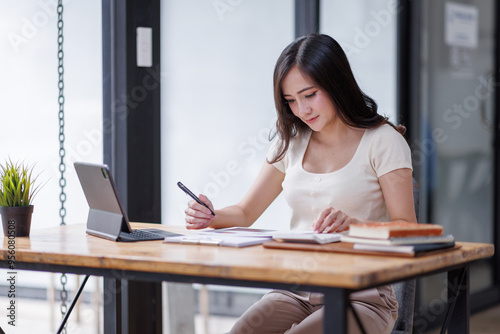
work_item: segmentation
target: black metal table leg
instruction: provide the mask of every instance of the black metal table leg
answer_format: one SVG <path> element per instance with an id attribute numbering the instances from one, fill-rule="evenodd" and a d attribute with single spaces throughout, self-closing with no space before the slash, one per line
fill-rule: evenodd
<path id="1" fill-rule="evenodd" d="M 458 294 L 455 300 L 455 309 L 452 315 L 449 329 L 449 333 L 459 333 L 468 334 L 470 330 L 469 318 L 470 310 L 470 292 L 469 265 L 467 264 L 464 268 L 457 270 L 448 272 L 448 287 L 449 295 Z M 455 282 L 460 282 L 457 286 L 453 286 Z"/>
<path id="2" fill-rule="evenodd" d="M 469 266 L 468 264 L 463 267 L 448 272 L 448 311 L 442 328 L 440 333 L 446 333 L 447 329 L 449 333 L 469 334 L 470 328 L 469 318 L 470 310 L 470 301 L 469 297 L 470 293 L 469 288 L 470 283 L 469 276 Z"/>
<path id="3" fill-rule="evenodd" d="M 323 324 L 324 328 L 323 333 L 341 334 L 347 333 L 347 310 L 349 306 L 349 296 L 348 292 L 344 289 L 338 288 L 331 288 L 324 291 L 324 317 Z"/>
<path id="4" fill-rule="evenodd" d="M 80 295 L 84 288 L 90 276 L 91 275 L 86 275 L 83 281 L 74 298 L 67 312 L 64 317 L 60 326 L 57 332 L 57 334 L 61 333 L 62 332 L 69 317 L 75 305 L 78 300 Z"/>

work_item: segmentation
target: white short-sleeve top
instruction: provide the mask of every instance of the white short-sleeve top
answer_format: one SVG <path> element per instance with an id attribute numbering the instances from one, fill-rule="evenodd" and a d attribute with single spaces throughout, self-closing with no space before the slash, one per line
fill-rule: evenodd
<path id="1" fill-rule="evenodd" d="M 304 230 L 311 230 L 313 222 L 322 210 L 330 206 L 340 210 L 353 217 L 375 221 L 386 221 L 388 217 L 386 206 L 378 179 L 383 175 L 394 170 L 404 168 L 412 169 L 410 148 L 402 135 L 389 125 L 385 124 L 377 128 L 365 130 L 361 140 L 351 161 L 339 170 L 329 173 L 312 173 L 304 170 L 302 163 L 312 132 L 308 131 L 292 138 L 289 148 L 283 159 L 273 164 L 277 169 L 286 174 L 282 184 L 284 197 L 292 210 L 291 229 Z M 274 156 L 278 145 L 276 140 L 268 152 L 267 159 L 271 160 Z"/>

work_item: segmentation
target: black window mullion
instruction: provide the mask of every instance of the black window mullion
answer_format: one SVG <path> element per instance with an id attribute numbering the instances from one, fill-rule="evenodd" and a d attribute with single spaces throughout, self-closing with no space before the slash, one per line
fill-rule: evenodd
<path id="1" fill-rule="evenodd" d="M 295 0 L 295 36 L 298 37 L 312 33 L 319 33 L 319 22 L 320 0 Z"/>

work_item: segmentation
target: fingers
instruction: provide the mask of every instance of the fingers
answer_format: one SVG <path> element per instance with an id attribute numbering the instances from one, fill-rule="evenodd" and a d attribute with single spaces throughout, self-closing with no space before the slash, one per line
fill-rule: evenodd
<path id="1" fill-rule="evenodd" d="M 314 221 L 313 226 L 313 230 L 316 231 L 317 231 L 323 222 L 324 220 L 330 213 L 333 209 L 334 208 L 329 207 L 324 210 L 319 214 L 318 218 Z"/>
<path id="2" fill-rule="evenodd" d="M 339 227 L 343 223 L 345 219 L 345 215 L 340 211 L 339 210 L 331 209 L 328 213 L 322 220 L 318 222 L 316 231 L 319 233 L 330 233 L 337 232 Z"/>
<path id="3" fill-rule="evenodd" d="M 210 226 L 211 219 L 204 219 L 196 218 L 189 216 L 186 215 L 185 219 L 186 223 L 186 228 L 189 229 L 202 229 Z"/>
<path id="4" fill-rule="evenodd" d="M 330 207 L 321 212 L 317 219 L 313 224 L 313 231 L 320 233 L 329 233 L 340 232 L 348 229 L 349 225 L 353 222 L 353 218 L 350 217 L 341 211 Z"/>
<path id="5" fill-rule="evenodd" d="M 214 208 L 212 203 L 205 195 L 201 194 L 199 196 L 200 200 L 204 203 L 213 211 L 214 211 Z M 207 211 L 211 214 L 210 210 Z"/>
<path id="6" fill-rule="evenodd" d="M 185 211 L 186 228 L 191 229 L 200 229 L 208 227 L 214 217 L 209 209 L 206 207 L 193 200 L 188 202 L 188 206 Z M 204 195 L 200 195 L 199 197 L 202 202 L 206 204 L 213 210 L 213 206 L 210 200 Z"/>
<path id="7" fill-rule="evenodd" d="M 342 218 L 343 213 L 342 212 L 331 207 L 328 207 L 321 212 L 316 220 L 313 225 L 313 231 L 320 233 L 326 233 L 335 232 Z"/>

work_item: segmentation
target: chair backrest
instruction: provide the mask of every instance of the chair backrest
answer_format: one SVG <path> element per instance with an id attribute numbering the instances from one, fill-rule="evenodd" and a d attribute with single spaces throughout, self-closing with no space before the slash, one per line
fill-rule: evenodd
<path id="1" fill-rule="evenodd" d="M 392 334 L 411 334 L 413 325 L 415 299 L 416 281 L 415 279 L 401 282 L 393 284 L 393 288 L 398 302 L 399 303 L 398 318 L 392 331 Z M 419 190 L 415 178 L 413 181 L 413 190 L 415 209 L 417 217 L 417 222 L 419 219 Z"/>

